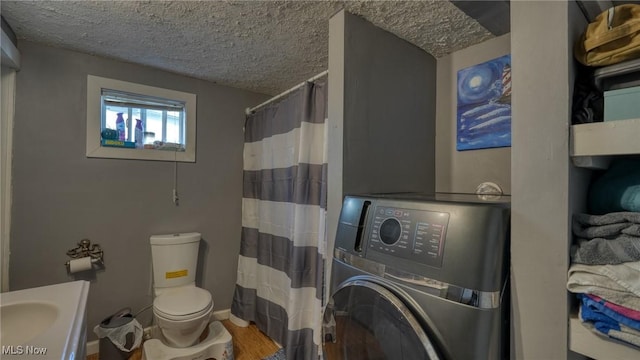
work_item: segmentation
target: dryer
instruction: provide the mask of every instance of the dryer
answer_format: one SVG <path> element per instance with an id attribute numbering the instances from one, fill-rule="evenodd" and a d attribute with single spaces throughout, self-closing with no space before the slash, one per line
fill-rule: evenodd
<path id="1" fill-rule="evenodd" d="M 478 359 L 503 359 L 509 357 L 509 315 L 508 272 L 509 200 L 483 201 L 476 196 L 396 194 L 371 196 L 347 196 L 344 200 L 336 235 L 332 267 L 331 298 L 325 312 L 325 334 L 324 355 L 327 360 L 376 359 L 438 359 L 455 360 Z"/>

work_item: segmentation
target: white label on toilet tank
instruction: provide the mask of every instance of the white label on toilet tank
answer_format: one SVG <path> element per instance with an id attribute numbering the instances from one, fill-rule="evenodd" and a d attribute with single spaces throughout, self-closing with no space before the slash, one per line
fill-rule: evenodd
<path id="1" fill-rule="evenodd" d="M 183 277 L 187 276 L 188 275 L 188 271 L 187 269 L 183 269 L 183 270 L 174 271 L 170 272 L 166 272 L 165 278 L 168 279 Z"/>

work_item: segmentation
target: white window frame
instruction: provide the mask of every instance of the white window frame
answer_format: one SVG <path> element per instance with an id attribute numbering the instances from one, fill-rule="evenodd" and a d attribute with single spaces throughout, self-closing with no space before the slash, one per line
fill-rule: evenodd
<path id="1" fill-rule="evenodd" d="M 184 92 L 123 81 L 89 75 L 87 75 L 87 118 L 86 157 L 171 161 L 196 162 L 196 95 Z M 153 149 L 138 149 L 107 147 L 101 146 L 102 114 L 102 103 L 101 99 L 102 89 L 107 89 L 155 97 L 181 101 L 185 103 L 185 117 L 186 143 L 185 151 L 176 151 Z"/>

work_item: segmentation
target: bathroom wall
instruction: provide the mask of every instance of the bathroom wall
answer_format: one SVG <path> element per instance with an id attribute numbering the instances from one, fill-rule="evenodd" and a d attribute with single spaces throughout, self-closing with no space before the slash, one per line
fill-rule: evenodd
<path id="1" fill-rule="evenodd" d="M 475 193 L 476 186 L 483 182 L 490 181 L 501 186 L 505 194 L 511 194 L 511 179 L 510 175 L 511 147 L 463 151 L 456 151 L 457 72 L 462 69 L 491 60 L 510 53 L 510 35 L 506 34 L 453 53 L 437 60 L 436 143 L 436 191 L 451 193 Z"/>
<path id="2" fill-rule="evenodd" d="M 343 165 L 343 194 L 401 192 L 434 192 L 434 161 L 435 101 L 436 59 L 425 51 L 355 15 L 345 13 L 344 34 L 344 85 L 342 91 L 344 99 L 343 145 L 342 149 Z"/>
<path id="3" fill-rule="evenodd" d="M 328 247 L 332 250 L 344 194 L 402 192 L 434 193 L 435 145 L 433 140 L 435 128 L 436 59 L 421 49 L 357 16 L 341 10 L 329 20 L 329 78 L 328 111 L 329 120 L 328 143 L 328 205 L 327 221 Z M 326 273 L 330 273 L 331 262 Z"/>
<path id="4" fill-rule="evenodd" d="M 88 326 L 91 338 L 95 338 L 91 330 L 101 319 L 123 307 L 131 307 L 135 312 L 152 302 L 151 288 L 149 235 L 156 234 L 197 231 L 202 233 L 202 272 L 198 277 L 201 285 L 212 292 L 216 311 L 230 308 L 235 281 L 241 222 L 242 168 L 244 109 L 264 101 L 266 96 L 141 66 L 49 47 L 23 41 L 19 48 L 22 55 L 22 68 L 17 77 L 14 141 L 10 289 L 14 290 L 74 280 L 62 265 L 69 259 L 65 253 L 84 237 L 101 245 L 105 253 L 106 269 L 97 272 L 91 281 L 88 309 Z M 85 150 L 87 74 L 195 93 L 197 97 L 197 162 L 177 164 L 180 204 L 176 207 L 172 201 L 174 162 L 85 158 Z M 141 319 L 144 327 L 151 314 L 148 310 Z"/>

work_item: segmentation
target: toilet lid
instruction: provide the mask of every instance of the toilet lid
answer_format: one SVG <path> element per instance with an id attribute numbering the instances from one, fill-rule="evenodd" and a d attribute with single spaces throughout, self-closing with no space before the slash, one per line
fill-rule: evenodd
<path id="1" fill-rule="evenodd" d="M 212 300 L 210 292 L 196 287 L 191 287 L 169 292 L 156 297 L 154 301 L 154 308 L 161 313 L 174 317 L 180 317 L 200 313 L 209 309 L 212 305 Z"/>

